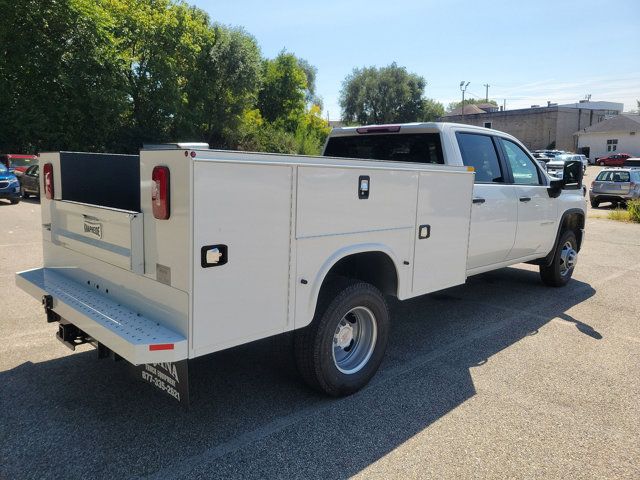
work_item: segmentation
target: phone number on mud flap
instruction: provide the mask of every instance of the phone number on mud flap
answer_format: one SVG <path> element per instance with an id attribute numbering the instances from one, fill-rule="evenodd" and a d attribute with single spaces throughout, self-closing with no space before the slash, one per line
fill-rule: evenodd
<path id="1" fill-rule="evenodd" d="M 142 374 L 142 379 L 150 383 L 160 390 L 164 391 L 179 401 L 180 399 L 180 393 L 174 388 L 168 385 L 163 381 L 155 377 L 151 374 L 147 372 L 143 371 Z"/>

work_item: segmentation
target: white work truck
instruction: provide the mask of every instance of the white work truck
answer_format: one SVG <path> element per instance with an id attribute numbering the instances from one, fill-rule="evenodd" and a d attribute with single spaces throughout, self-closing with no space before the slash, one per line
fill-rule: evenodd
<path id="1" fill-rule="evenodd" d="M 583 239 L 586 207 L 580 162 L 567 163 L 562 180 L 550 178 L 515 137 L 489 129 L 446 123 L 425 123 L 333 129 L 322 157 L 313 157 L 212 150 L 192 143 L 147 147 L 138 156 L 65 152 L 40 154 L 44 267 L 15 274 L 19 287 L 43 302 L 48 322 L 58 323 L 57 338 L 71 348 L 84 343 L 96 345 L 100 357 L 123 358 L 137 367 L 140 377 L 179 400 L 188 400 L 187 360 L 266 337 L 293 331 L 296 362 L 303 379 L 316 389 L 335 396 L 351 394 L 364 386 L 375 373 L 384 356 L 390 323 L 385 294 L 403 300 L 464 283 L 468 276 L 522 262 L 539 263 L 543 283 L 560 287 L 570 280 Z"/>

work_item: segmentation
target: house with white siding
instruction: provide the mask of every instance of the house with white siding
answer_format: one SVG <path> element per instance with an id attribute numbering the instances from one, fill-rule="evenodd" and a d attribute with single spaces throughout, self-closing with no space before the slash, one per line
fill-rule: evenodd
<path id="1" fill-rule="evenodd" d="M 615 153 L 627 153 L 635 157 L 640 157 L 640 115 L 636 114 L 620 114 L 602 121 L 578 131 L 574 135 L 578 137 L 577 144 L 579 153 L 586 155 L 592 162 L 597 158 L 609 155 Z"/>

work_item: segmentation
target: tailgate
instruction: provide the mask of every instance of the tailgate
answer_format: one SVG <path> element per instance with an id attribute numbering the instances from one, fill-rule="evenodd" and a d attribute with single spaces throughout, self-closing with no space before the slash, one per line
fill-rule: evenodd
<path id="1" fill-rule="evenodd" d="M 53 243 L 139 274 L 144 273 L 143 233 L 143 213 L 68 201 L 57 200 L 50 202 L 50 225 L 51 239 Z"/>
<path id="2" fill-rule="evenodd" d="M 187 339 L 184 335 L 162 325 L 158 319 L 149 317 L 140 313 L 136 310 L 76 281 L 65 274 L 65 269 L 41 268 L 16 273 L 16 285 L 35 298 L 42 299 L 44 295 L 50 295 L 52 300 L 52 310 L 66 320 L 87 333 L 90 337 L 111 349 L 134 365 L 163 362 L 174 362 L 186 359 L 188 355 Z"/>
<path id="3" fill-rule="evenodd" d="M 624 195 L 629 193 L 630 187 L 629 182 L 620 182 L 600 181 L 596 181 L 594 184 L 593 191 L 599 193 L 611 194 L 616 195 Z"/>

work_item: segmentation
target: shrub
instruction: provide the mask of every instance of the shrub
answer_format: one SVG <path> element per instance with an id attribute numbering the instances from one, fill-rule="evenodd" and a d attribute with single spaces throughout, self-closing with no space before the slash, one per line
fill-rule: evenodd
<path id="1" fill-rule="evenodd" d="M 640 223 L 640 199 L 635 199 L 637 200 L 632 200 L 628 202 L 627 206 L 627 210 L 628 214 L 630 220 L 635 222 Z"/>

